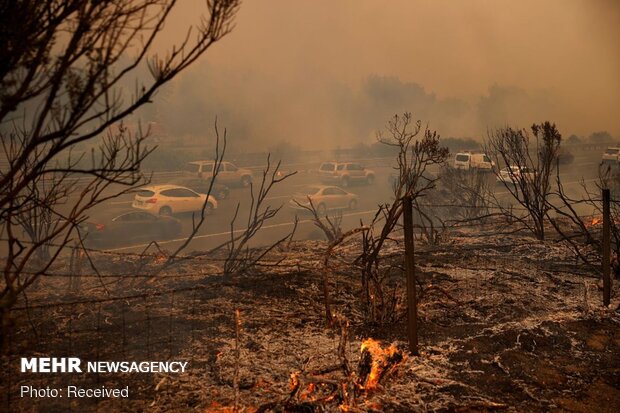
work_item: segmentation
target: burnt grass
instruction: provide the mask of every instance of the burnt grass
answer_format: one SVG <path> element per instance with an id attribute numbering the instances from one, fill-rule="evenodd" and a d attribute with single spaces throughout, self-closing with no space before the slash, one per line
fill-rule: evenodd
<path id="1" fill-rule="evenodd" d="M 69 288 L 68 263 L 60 261 L 51 273 L 60 274 L 43 278 L 13 313 L 13 328 L 5 340 L 2 359 L 2 411 L 124 411 L 141 412 L 226 411 L 234 405 L 234 371 L 238 368 L 240 410 L 285 411 L 283 400 L 290 396 L 290 373 L 316 371 L 339 362 L 338 348 L 340 329 L 326 326 L 321 283 L 323 274 L 322 261 L 327 244 L 320 241 L 297 242 L 273 253 L 268 261 L 245 274 L 226 277 L 221 275 L 222 256 L 194 255 L 152 278 L 149 271 L 158 266 L 157 258 L 97 254 L 94 258 L 102 278 L 89 273 L 88 265 L 82 265 L 79 287 Z M 419 356 L 409 356 L 378 390 L 363 395 L 347 408 L 351 411 L 534 411 L 619 412 L 620 406 L 620 324 L 618 279 L 614 283 L 611 309 L 602 308 L 600 281 L 576 261 L 570 250 L 557 242 L 538 242 L 526 236 L 453 233 L 438 246 L 416 245 L 416 269 L 419 282 Z M 397 302 L 385 320 L 368 320 L 361 305 L 360 269 L 352 264 L 360 250 L 359 239 L 351 239 L 336 249 L 329 276 L 332 310 L 348 322 L 347 358 L 353 367 L 358 361 L 361 340 L 371 337 L 386 344 L 394 343 L 404 351 L 407 347 L 404 277 L 397 269 L 386 281 L 386 290 Z M 107 360 L 178 360 L 190 362 L 186 374 L 19 374 L 19 357 L 76 356 L 86 361 Z M 131 388 L 129 399 L 81 399 L 19 398 L 19 387 L 25 384 L 40 388 L 74 385 L 93 387 Z M 293 411 L 341 411 L 339 404 L 300 402 Z M 385 249 L 383 264 L 402 264 L 402 244 L 394 242 Z M 241 319 L 238 362 L 235 353 L 235 312 L 238 308 Z"/>

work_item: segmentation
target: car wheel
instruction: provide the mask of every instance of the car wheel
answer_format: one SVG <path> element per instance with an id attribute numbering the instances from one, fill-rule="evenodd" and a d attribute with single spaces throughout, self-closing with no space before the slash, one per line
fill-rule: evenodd
<path id="1" fill-rule="evenodd" d="M 368 185 L 372 185 L 373 184 L 375 179 L 374 175 L 368 175 L 367 179 L 367 183 Z"/>
<path id="2" fill-rule="evenodd" d="M 348 187 L 350 185 L 350 181 L 348 176 L 347 178 L 346 176 L 342 178 L 341 182 L 341 186 L 344 187 Z"/>
<path id="3" fill-rule="evenodd" d="M 251 177 L 247 176 L 243 176 L 241 179 L 241 185 L 244 187 L 248 187 L 250 185 L 251 181 Z"/>
<path id="4" fill-rule="evenodd" d="M 212 203 L 208 202 L 205 208 L 205 215 L 212 215 L 214 210 L 214 207 Z"/>
<path id="5" fill-rule="evenodd" d="M 172 211 L 170 207 L 166 206 L 163 206 L 159 211 L 159 215 L 166 216 L 170 216 L 172 215 Z"/>
<path id="6" fill-rule="evenodd" d="M 349 209 L 351 210 L 355 210 L 357 207 L 357 200 L 353 199 L 349 202 Z"/>
<path id="7" fill-rule="evenodd" d="M 318 216 L 325 216 L 326 214 L 326 205 L 322 203 L 316 207 L 316 211 Z"/>

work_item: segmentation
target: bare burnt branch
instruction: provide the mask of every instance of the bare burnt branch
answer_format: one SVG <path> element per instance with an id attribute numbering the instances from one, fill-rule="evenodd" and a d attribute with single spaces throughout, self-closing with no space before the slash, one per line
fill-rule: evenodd
<path id="1" fill-rule="evenodd" d="M 221 139 L 216 117 L 214 121 L 215 142 L 214 165 L 213 174 L 206 192 L 206 197 L 200 211 L 198 221 L 195 220 L 195 215 L 192 215 L 192 229 L 189 234 L 184 240 L 179 247 L 169 255 L 164 263 L 155 271 L 154 275 L 156 275 L 177 261 L 184 259 L 178 257 L 181 252 L 184 251 L 198 233 L 205 221 L 214 184 L 220 171 L 220 168 L 224 158 L 227 142 L 227 131 L 225 128 Z"/>
<path id="2" fill-rule="evenodd" d="M 320 216 L 311 198 L 307 196 L 308 205 L 302 204 L 296 199 L 293 199 L 294 203 L 299 207 L 311 213 L 312 214 L 313 224 L 317 227 L 322 230 L 329 243 L 331 243 L 342 235 L 342 230 L 340 226 L 342 218 L 341 214 L 334 216 L 331 220 L 326 213 L 324 217 Z M 324 218 L 327 224 L 323 223 Z"/>
<path id="3" fill-rule="evenodd" d="M 567 195 L 559 175 L 559 165 L 558 167 L 555 189 L 551 193 L 558 199 L 557 203 L 549 203 L 549 209 L 547 217 L 552 226 L 562 241 L 566 242 L 574 252 L 576 257 L 586 265 L 596 274 L 601 275 L 602 243 L 600 238 L 603 209 L 601 195 L 602 189 L 609 188 L 617 198 L 618 190 L 617 185 L 619 172 L 612 169 L 608 166 L 599 168 L 599 175 L 594 190 L 588 188 L 582 179 L 581 186 L 584 194 L 582 199 L 575 199 Z M 620 236 L 618 224 L 620 217 L 620 206 L 617 199 L 611 201 L 610 210 L 611 219 L 610 224 L 612 255 L 611 264 L 617 274 L 620 270 L 620 265 L 618 259 L 620 255 Z M 595 212 L 591 216 L 582 216 L 575 207 L 585 205 Z"/>
<path id="4" fill-rule="evenodd" d="M 250 207 L 247 218 L 246 227 L 239 235 L 235 235 L 235 223 L 238 216 L 239 204 L 234 216 L 230 223 L 230 240 L 215 249 L 223 247 L 227 248 L 227 257 L 224 263 L 224 275 L 228 276 L 238 273 L 243 273 L 255 265 L 271 251 L 293 237 L 297 224 L 296 220 L 292 231 L 266 248 L 261 251 L 250 247 L 250 242 L 267 221 L 276 216 L 281 209 L 282 205 L 275 208 L 265 203 L 267 197 L 274 186 L 297 173 L 296 171 L 284 174 L 280 170 L 280 161 L 272 168 L 269 154 L 266 166 L 263 171 L 258 191 L 255 192 L 254 184 L 250 183 L 249 191 L 250 201 Z"/>
<path id="5" fill-rule="evenodd" d="M 129 2 L 72 0 L 64 2 L 45 0 L 37 2 L 3 3 L 0 20 L 4 35 L 0 37 L 0 117 L 2 150 L 9 167 L 0 171 L 0 225 L 7 237 L 8 261 L 3 269 L 3 284 L 0 293 L 0 314 L 3 320 L 8 310 L 22 293 L 50 268 L 64 247 L 83 235 L 81 227 L 87 223 L 89 210 L 107 200 L 129 192 L 133 188 L 150 180 L 140 170 L 141 162 L 155 149 L 144 146 L 149 130 L 132 133 L 120 123 L 123 118 L 150 102 L 157 90 L 188 67 L 231 30 L 240 2 L 236 0 L 210 0 L 206 2 L 206 17 L 198 27 L 188 29 L 186 38 L 162 57 L 153 54 L 154 44 L 177 1 L 173 0 L 142 0 Z M 74 155 L 75 145 L 85 142 L 97 144 L 90 155 Z M 137 80 L 137 73 L 149 66 L 152 78 Z M 133 77 L 137 86 L 130 97 L 125 86 Z"/>
<path id="6" fill-rule="evenodd" d="M 494 158 L 497 166 L 504 165 L 507 177 L 501 177 L 500 173 L 496 171 L 497 175 L 504 186 L 518 204 L 526 209 L 527 213 L 523 215 L 515 215 L 494 196 L 494 206 L 501 208 L 514 219 L 527 226 L 536 237 L 541 240 L 545 240 L 545 217 L 550 207 L 548 201 L 551 189 L 550 178 L 558 159 L 561 140 L 561 135 L 554 124 L 545 122 L 531 127 L 532 136 L 526 130 L 514 129 L 509 127 L 501 128 L 489 133 L 485 144 L 485 152 Z"/>
<path id="7" fill-rule="evenodd" d="M 390 298 L 386 296 L 382 282 L 385 275 L 380 275 L 379 264 L 380 252 L 396 227 L 402 214 L 402 200 L 406 195 L 416 200 L 433 189 L 438 178 L 429 174 L 428 169 L 431 165 L 442 164 L 448 156 L 448 149 L 440 146 L 439 137 L 437 133 L 426 128 L 422 129 L 421 121 L 413 122 L 411 113 L 406 113 L 401 116 L 395 115 L 388 123 L 385 132 L 378 132 L 377 137 L 379 142 L 398 149 L 393 183 L 394 199 L 393 203 L 380 206 L 362 239 L 362 252 L 356 261 L 362 266 L 362 281 L 364 312 L 373 320 L 384 320 L 388 317 L 389 309 L 396 307 L 386 303 Z M 376 236 L 374 229 L 380 225 L 381 229 Z"/>

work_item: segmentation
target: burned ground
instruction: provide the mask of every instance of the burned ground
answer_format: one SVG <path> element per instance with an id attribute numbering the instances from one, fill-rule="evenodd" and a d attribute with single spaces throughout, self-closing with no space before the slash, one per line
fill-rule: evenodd
<path id="1" fill-rule="evenodd" d="M 237 380 L 239 406 L 247 411 L 339 411 L 487 411 L 501 409 L 524 411 L 620 411 L 620 316 L 613 310 L 618 304 L 618 288 L 615 284 L 611 309 L 602 309 L 598 281 L 576 262 L 571 250 L 559 243 L 538 241 L 519 235 L 503 236 L 454 232 L 438 247 L 417 245 L 416 265 L 422 291 L 419 306 L 421 356 L 408 356 L 378 388 L 362 392 L 346 406 L 322 396 L 335 391 L 326 384 L 304 383 L 304 388 L 291 395 L 295 376 L 345 381 L 343 374 L 332 367 L 342 362 L 338 347 L 343 331 L 325 324 L 321 284 L 323 254 L 328 245 L 320 241 L 295 243 L 277 253 L 278 265 L 262 264 L 246 275 L 223 277 L 220 272 L 220 257 L 195 255 L 154 278 L 146 276 L 158 260 L 150 257 L 141 268 L 135 257 L 100 254 L 95 257 L 102 276 L 82 277 L 79 290 L 70 291 L 67 277 L 46 277 L 28 296 L 28 310 L 14 311 L 16 326 L 4 357 L 3 404 L 10 411 L 232 411 Z M 407 338 L 403 302 L 403 278 L 397 271 L 388 282 L 397 289 L 396 321 L 389 323 L 367 323 L 360 306 L 360 272 L 352 263 L 359 252 L 359 240 L 352 239 L 335 250 L 330 278 L 333 309 L 340 319 L 348 322 L 345 357 L 352 366 L 358 363 L 361 342 L 369 337 L 405 350 Z M 189 360 L 189 372 L 181 375 L 49 375 L 44 378 L 16 374 L 19 356 L 76 355 L 85 360 Z M 75 399 L 20 399 L 18 393 L 19 385 L 61 386 L 68 383 L 86 385 L 130 386 L 132 396 L 127 400 L 97 400 Z M 402 262 L 402 246 L 396 239 L 384 250 L 384 262 Z M 235 353 L 235 312 L 240 310 L 239 358 Z M 59 261 L 55 273 L 68 272 Z M 135 273 L 120 279 L 111 275 Z M 101 287 L 101 282 L 107 283 L 108 294 Z"/>

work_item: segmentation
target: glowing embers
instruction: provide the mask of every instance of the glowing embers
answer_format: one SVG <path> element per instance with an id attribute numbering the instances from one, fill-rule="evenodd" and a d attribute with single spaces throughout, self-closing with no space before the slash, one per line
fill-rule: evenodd
<path id="1" fill-rule="evenodd" d="M 394 344 L 384 348 L 375 340 L 370 338 L 363 341 L 361 345 L 357 371 L 352 371 L 346 363 L 330 370 L 330 374 L 320 374 L 293 372 L 290 377 L 289 387 L 290 393 L 285 406 L 290 409 L 302 407 L 311 409 L 324 408 L 330 406 L 337 407 L 342 411 L 351 411 L 361 407 L 368 407 L 375 404 L 368 399 L 369 394 L 382 389 L 384 383 L 391 377 L 406 358 L 402 351 L 398 350 Z"/>
<path id="2" fill-rule="evenodd" d="M 259 406 L 242 406 L 244 395 L 240 394 L 240 404 L 237 409 L 213 403 L 205 410 L 210 413 L 255 412 L 312 412 L 335 411 L 347 412 L 368 411 L 383 411 L 381 403 L 373 396 L 385 390 L 384 386 L 406 359 L 406 355 L 393 344 L 383 348 L 379 341 L 369 338 L 361 343 L 357 368 L 350 366 L 344 351 L 340 354 L 340 362 L 328 366 L 323 365 L 313 370 L 292 371 L 284 395 L 276 398 L 272 397 Z M 276 390 L 271 383 L 259 379 L 252 389 L 269 394 L 276 392 L 282 394 L 281 390 Z"/>
<path id="3" fill-rule="evenodd" d="M 161 264 L 165 263 L 168 259 L 168 255 L 163 252 L 158 252 L 154 257 L 154 263 L 157 264 Z"/>
<path id="4" fill-rule="evenodd" d="M 585 222 L 585 226 L 588 227 L 595 227 L 601 225 L 602 225 L 603 220 L 602 217 L 593 217 L 591 221 L 587 222 Z"/>
<path id="5" fill-rule="evenodd" d="M 382 381 L 394 372 L 405 358 L 402 352 L 398 350 L 394 344 L 384 349 L 381 346 L 379 342 L 371 338 L 362 341 L 361 350 L 361 354 L 358 366 L 358 376 L 357 383 L 359 388 L 367 391 L 375 389 Z"/>

